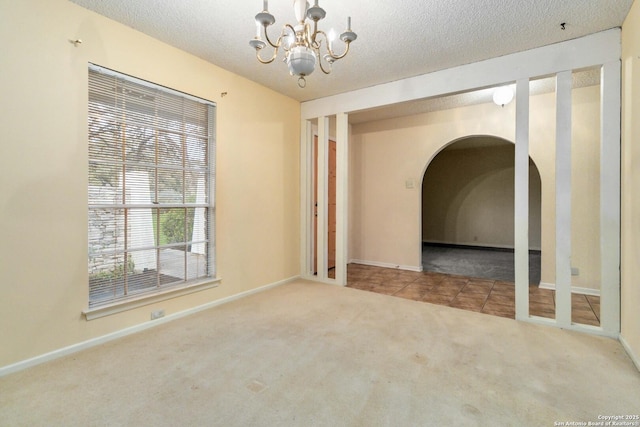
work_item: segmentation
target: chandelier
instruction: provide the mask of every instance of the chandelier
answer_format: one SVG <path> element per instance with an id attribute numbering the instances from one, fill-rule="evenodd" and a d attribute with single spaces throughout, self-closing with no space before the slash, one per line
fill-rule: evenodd
<path id="1" fill-rule="evenodd" d="M 328 34 L 318 29 L 318 22 L 326 16 L 326 12 L 318 4 L 318 0 L 316 0 L 311 8 L 306 0 L 294 0 L 294 10 L 297 21 L 296 25 L 285 24 L 275 43 L 269 36 L 267 28 L 276 22 L 274 16 L 268 12 L 268 0 L 263 0 L 263 11 L 255 15 L 256 25 L 256 35 L 249 43 L 256 51 L 257 60 L 263 64 L 269 64 L 275 60 L 281 48 L 285 51 L 283 60 L 288 66 L 290 74 L 298 77 L 298 85 L 303 89 L 306 85 L 305 77 L 311 74 L 315 69 L 317 63 L 324 74 L 328 74 L 332 71 L 332 63 L 346 56 L 349 51 L 350 43 L 357 39 L 357 34 L 351 31 L 351 18 L 347 17 L 347 29 L 339 36 L 345 45 L 343 53 L 338 54 L 333 50 L 334 34 L 332 29 Z M 261 56 L 261 50 L 267 47 L 267 43 L 273 50 L 272 57 L 265 59 Z M 260 37 L 263 32 L 266 43 Z"/>

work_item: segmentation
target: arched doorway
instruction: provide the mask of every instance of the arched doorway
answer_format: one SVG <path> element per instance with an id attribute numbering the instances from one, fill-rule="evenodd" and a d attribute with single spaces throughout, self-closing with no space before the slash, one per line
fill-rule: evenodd
<path id="1" fill-rule="evenodd" d="M 514 171 L 515 147 L 512 142 L 493 136 L 469 136 L 452 142 L 440 151 L 427 166 L 422 181 L 422 261 L 424 270 L 470 277 L 514 282 L 513 250 L 514 246 Z M 530 282 L 537 285 L 540 281 L 541 216 L 541 181 L 539 172 L 534 162 L 530 158 L 529 201 Z"/>

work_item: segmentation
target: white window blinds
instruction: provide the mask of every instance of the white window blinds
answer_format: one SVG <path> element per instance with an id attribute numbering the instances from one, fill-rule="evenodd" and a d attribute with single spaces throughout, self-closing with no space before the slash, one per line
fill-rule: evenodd
<path id="1" fill-rule="evenodd" d="M 91 65 L 89 69 L 88 147 L 89 151 L 88 180 L 89 211 L 88 232 L 89 308 L 147 293 L 157 292 L 167 288 L 188 284 L 215 276 L 214 237 L 215 142 L 214 138 L 215 104 L 102 68 Z"/>

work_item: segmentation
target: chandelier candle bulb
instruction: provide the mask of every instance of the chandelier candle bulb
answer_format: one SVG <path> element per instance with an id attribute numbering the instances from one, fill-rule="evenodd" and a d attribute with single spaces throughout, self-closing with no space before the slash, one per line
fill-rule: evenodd
<path id="1" fill-rule="evenodd" d="M 259 39 L 260 37 L 260 30 L 261 26 L 260 23 L 256 22 L 256 39 Z"/>
<path id="2" fill-rule="evenodd" d="M 263 0 L 263 11 L 268 11 L 268 0 Z"/>
<path id="3" fill-rule="evenodd" d="M 297 20 L 300 24 L 304 24 L 304 23 L 306 16 L 307 6 L 307 2 L 305 1 L 294 0 L 294 12 Z"/>
<path id="4" fill-rule="evenodd" d="M 351 31 L 351 17 L 348 17 L 347 20 L 347 31 Z"/>

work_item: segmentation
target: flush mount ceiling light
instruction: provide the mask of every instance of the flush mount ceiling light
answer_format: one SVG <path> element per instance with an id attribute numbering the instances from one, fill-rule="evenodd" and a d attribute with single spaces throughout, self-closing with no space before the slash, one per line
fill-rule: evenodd
<path id="1" fill-rule="evenodd" d="M 301 88 L 306 86 L 305 77 L 313 72 L 317 63 L 324 74 L 330 74 L 334 62 L 346 56 L 349 51 L 350 43 L 357 39 L 357 34 L 351 31 L 351 17 L 347 18 L 347 29 L 339 36 L 345 45 L 344 50 L 340 55 L 333 51 L 333 44 L 335 36 L 332 29 L 328 34 L 318 29 L 318 22 L 326 16 L 326 12 L 318 4 L 317 0 L 311 8 L 306 0 L 294 0 L 294 10 L 297 21 L 296 25 L 285 24 L 278 38 L 273 42 L 268 34 L 268 27 L 276 22 L 274 16 L 268 12 L 268 0 L 263 0 L 263 11 L 255 15 L 256 25 L 256 35 L 249 43 L 256 51 L 256 57 L 261 64 L 269 64 L 275 60 L 281 47 L 285 52 L 283 60 L 288 66 L 290 74 L 298 77 L 298 84 Z M 266 47 L 267 43 L 274 49 L 271 58 L 263 59 L 260 54 L 262 49 Z M 266 42 L 262 40 L 260 33 L 264 34 Z"/>
<path id="2" fill-rule="evenodd" d="M 493 99 L 494 103 L 498 105 L 503 107 L 508 104 L 513 100 L 514 94 L 512 88 L 509 86 L 503 86 L 495 89 L 493 95 Z"/>

